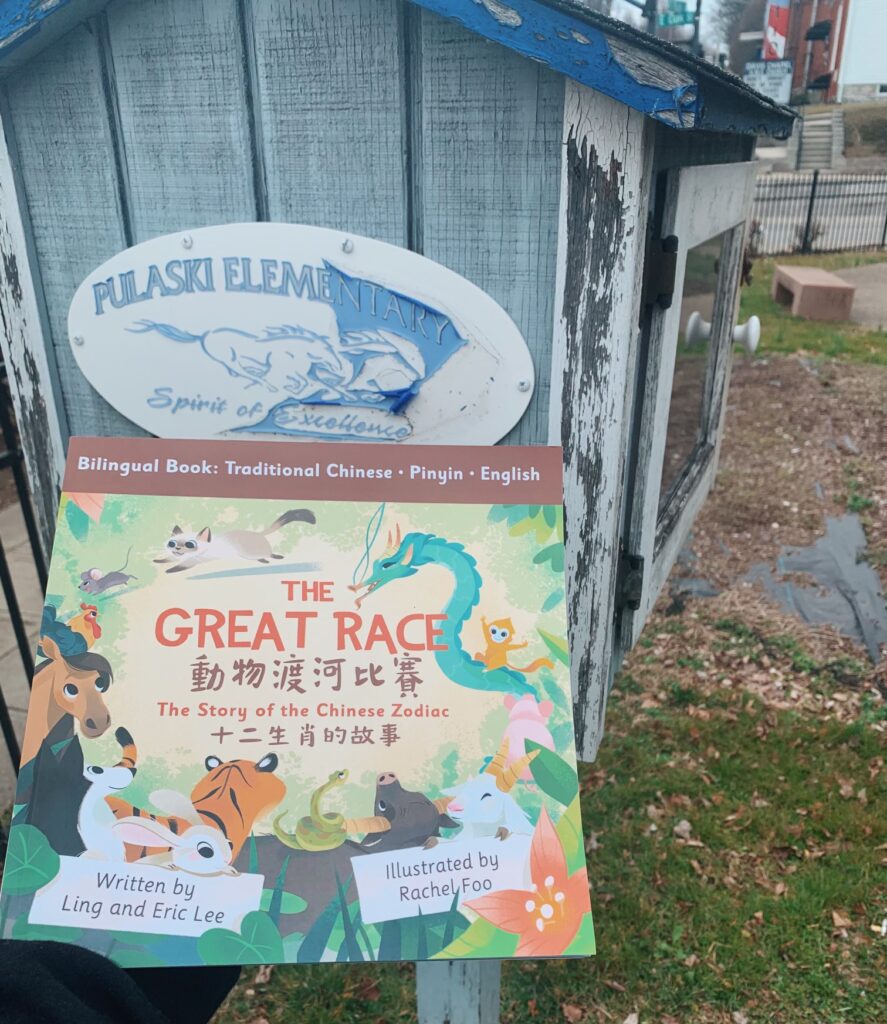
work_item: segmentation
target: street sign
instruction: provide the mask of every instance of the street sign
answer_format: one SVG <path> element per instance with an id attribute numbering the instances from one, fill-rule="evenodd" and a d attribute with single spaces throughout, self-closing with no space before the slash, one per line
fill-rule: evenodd
<path id="1" fill-rule="evenodd" d="M 679 26 L 693 23 L 695 16 L 695 8 L 688 11 L 686 0 L 670 0 L 666 11 L 659 14 L 658 21 L 659 26 L 670 27 Z"/>
<path id="2" fill-rule="evenodd" d="M 695 11 L 684 11 L 682 12 L 665 12 L 659 15 L 658 22 L 659 26 L 669 27 L 691 24 L 694 22 Z"/>

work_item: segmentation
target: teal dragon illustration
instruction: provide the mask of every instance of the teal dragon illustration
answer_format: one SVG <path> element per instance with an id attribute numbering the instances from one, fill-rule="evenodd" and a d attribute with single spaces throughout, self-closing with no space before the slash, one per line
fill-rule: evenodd
<path id="1" fill-rule="evenodd" d="M 435 659 L 442 672 L 455 683 L 468 688 L 486 691 L 499 691 L 520 696 L 526 694 L 536 695 L 536 690 L 521 673 L 505 667 L 490 669 L 467 654 L 462 646 L 460 636 L 463 627 L 478 603 L 482 579 L 476 568 L 476 561 L 460 544 L 427 533 L 411 532 L 402 537 L 398 526 L 394 539 L 389 532 L 387 550 L 373 564 L 368 576 L 349 588 L 359 595 L 356 602 L 358 606 L 380 587 L 416 574 L 421 567 L 432 564 L 445 566 L 455 578 L 455 588 L 445 608 L 442 639 L 447 649 L 435 652 Z"/>

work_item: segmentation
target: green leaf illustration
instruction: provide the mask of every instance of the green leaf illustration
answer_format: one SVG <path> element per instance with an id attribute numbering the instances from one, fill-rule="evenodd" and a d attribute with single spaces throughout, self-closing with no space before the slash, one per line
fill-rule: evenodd
<path id="1" fill-rule="evenodd" d="M 463 916 L 459 913 L 458 908 L 460 894 L 458 891 L 454 896 L 449 911 L 447 914 L 445 926 L 442 938 L 442 946 L 445 947 L 451 944 L 455 936 L 455 929 L 460 922 L 459 919 L 465 920 Z"/>
<path id="2" fill-rule="evenodd" d="M 119 967 L 126 968 L 151 967 L 168 967 L 167 962 L 153 953 L 143 949 L 121 947 L 112 949 L 110 957 Z"/>
<path id="3" fill-rule="evenodd" d="M 90 521 L 89 517 L 73 502 L 69 500 L 66 504 L 64 512 L 64 516 L 73 537 L 79 541 L 83 541 L 88 534 Z"/>
<path id="4" fill-rule="evenodd" d="M 297 962 L 298 954 L 299 950 L 304 939 L 304 934 L 301 932 L 293 932 L 284 937 L 283 941 L 284 951 L 284 958 L 287 963 L 292 963 Z"/>
<path id="5" fill-rule="evenodd" d="M 347 957 L 350 961 L 363 962 L 365 958 L 359 944 L 347 901 L 345 890 L 336 871 L 335 876 L 340 904 L 340 909 L 344 932 L 344 945 L 347 952 Z"/>
<path id="6" fill-rule="evenodd" d="M 314 963 L 319 962 L 326 948 L 335 924 L 340 917 L 338 896 L 336 894 L 318 917 L 306 935 L 299 950 L 298 963 Z"/>
<path id="7" fill-rule="evenodd" d="M 83 934 L 82 929 L 78 928 L 62 926 L 54 926 L 28 923 L 27 918 L 23 916 L 16 919 L 13 925 L 12 934 L 12 939 L 21 939 L 62 942 L 71 944 L 76 942 Z"/>
<path id="8" fill-rule="evenodd" d="M 542 612 L 547 612 L 558 605 L 564 597 L 564 589 L 558 589 L 549 594 L 542 606 Z"/>
<path id="9" fill-rule="evenodd" d="M 578 793 L 578 779 L 576 771 L 554 752 L 531 740 L 525 740 L 525 749 L 528 753 L 534 750 L 539 750 L 539 754 L 529 763 L 530 771 L 539 788 L 567 808 Z"/>
<path id="10" fill-rule="evenodd" d="M 509 532 L 511 536 L 521 536 L 526 534 L 535 529 L 535 524 L 533 519 L 528 517 L 519 520 L 509 527 Z"/>
<path id="11" fill-rule="evenodd" d="M 569 666 L 569 651 L 567 641 L 563 638 L 557 637 L 541 629 L 537 629 L 538 633 L 545 643 L 553 657 L 565 665 Z"/>
<path id="12" fill-rule="evenodd" d="M 401 960 L 402 939 L 401 920 L 396 919 L 383 922 L 381 926 L 380 942 L 377 957 L 379 961 L 390 960 Z"/>
<path id="13" fill-rule="evenodd" d="M 584 844 L 581 828 L 581 819 L 578 793 L 557 822 L 556 830 L 564 851 L 568 872 L 571 874 L 585 865 Z"/>
<path id="14" fill-rule="evenodd" d="M 33 893 L 52 880 L 58 874 L 60 863 L 59 857 L 39 828 L 30 825 L 22 824 L 14 826 L 10 832 L 4 878 L 4 889 L 7 894 L 16 895 Z"/>
<path id="15" fill-rule="evenodd" d="M 515 934 L 503 931 L 480 917 L 464 932 L 431 959 L 451 959 L 471 957 L 504 958 L 512 957 L 516 950 L 519 937 Z"/>
<path id="16" fill-rule="evenodd" d="M 284 891 L 280 900 L 279 914 L 295 914 L 300 913 L 306 909 L 308 904 L 303 898 L 294 893 L 288 891 Z M 260 909 L 268 913 L 273 897 L 275 893 L 275 889 L 266 888 L 262 890 Z"/>
<path id="17" fill-rule="evenodd" d="M 218 928 L 207 931 L 198 939 L 198 953 L 205 964 L 263 964 L 283 961 L 283 943 L 279 932 L 269 915 L 261 911 L 253 911 L 244 916 L 239 933 L 228 929 Z"/>

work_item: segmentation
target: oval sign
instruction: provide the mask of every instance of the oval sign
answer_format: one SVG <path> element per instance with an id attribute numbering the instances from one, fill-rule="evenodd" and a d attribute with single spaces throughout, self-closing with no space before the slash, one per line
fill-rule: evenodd
<path id="1" fill-rule="evenodd" d="M 491 444 L 500 439 L 522 417 L 533 391 L 534 371 L 530 352 L 515 323 L 495 301 L 463 277 L 413 252 L 371 239 L 313 226 L 267 223 L 247 223 L 208 227 L 156 238 L 117 254 L 91 274 L 76 291 L 68 316 L 72 351 L 85 377 L 112 406 L 142 428 L 161 437 L 253 436 L 408 443 Z"/>

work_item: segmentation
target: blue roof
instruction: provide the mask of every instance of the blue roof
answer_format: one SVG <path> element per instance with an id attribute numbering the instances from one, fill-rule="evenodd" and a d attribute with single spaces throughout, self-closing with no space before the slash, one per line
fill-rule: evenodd
<path id="1" fill-rule="evenodd" d="M 31 0 L 0 0 L 0 54 L 4 55 L 25 42 L 32 39 L 41 30 L 43 23 L 62 7 L 68 4 L 71 0 L 46 0 L 42 3 L 35 3 Z"/>
<path id="2" fill-rule="evenodd" d="M 417 5 L 457 21 L 471 31 L 503 45 L 677 129 L 700 129 L 765 134 L 786 138 L 790 134 L 795 113 L 756 92 L 731 73 L 695 57 L 683 49 L 590 10 L 579 0 L 410 0 Z M 24 62 L 78 21 L 105 5 L 105 0 L 0 0 L 0 71 Z"/>

